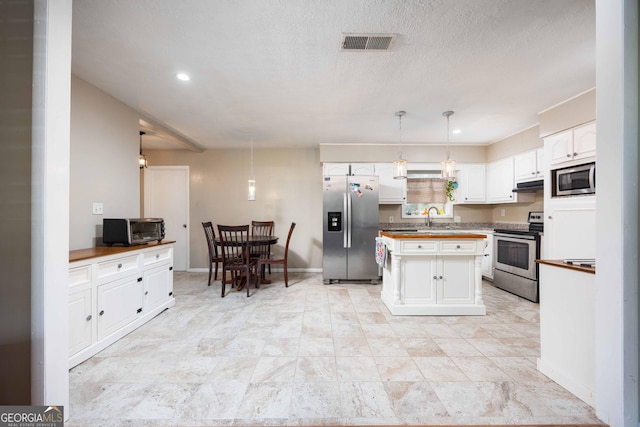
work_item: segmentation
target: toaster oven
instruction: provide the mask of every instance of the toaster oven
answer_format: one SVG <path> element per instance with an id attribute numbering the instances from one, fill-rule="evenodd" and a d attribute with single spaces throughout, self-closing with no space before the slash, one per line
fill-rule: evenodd
<path id="1" fill-rule="evenodd" d="M 144 244 L 155 241 L 160 242 L 164 239 L 165 233 L 164 220 L 161 218 L 105 218 L 103 221 L 103 244 L 110 246 L 115 244 L 127 246 Z"/>

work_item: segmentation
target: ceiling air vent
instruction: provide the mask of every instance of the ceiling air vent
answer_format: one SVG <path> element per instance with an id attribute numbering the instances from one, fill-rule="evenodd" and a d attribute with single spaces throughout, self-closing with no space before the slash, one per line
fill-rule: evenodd
<path id="1" fill-rule="evenodd" d="M 366 34 L 342 33 L 341 50 L 344 51 L 390 51 L 396 38 L 396 34 Z"/>

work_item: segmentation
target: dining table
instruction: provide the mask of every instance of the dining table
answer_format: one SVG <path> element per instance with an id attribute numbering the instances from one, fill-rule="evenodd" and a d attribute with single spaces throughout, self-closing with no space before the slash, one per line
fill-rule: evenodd
<path id="1" fill-rule="evenodd" d="M 253 247 L 265 245 L 272 245 L 277 243 L 279 238 L 277 236 L 269 235 L 271 236 L 261 235 L 248 235 L 248 243 L 249 247 Z M 240 246 L 245 242 L 242 240 L 230 239 L 232 240 L 225 240 L 232 245 L 236 246 Z M 263 272 L 261 277 L 260 282 L 266 284 L 270 284 L 271 280 L 265 279 Z M 219 246 L 221 245 L 220 238 L 218 235 L 215 239 L 215 244 Z M 237 289 L 238 291 L 242 290 L 243 286 L 239 286 Z"/>

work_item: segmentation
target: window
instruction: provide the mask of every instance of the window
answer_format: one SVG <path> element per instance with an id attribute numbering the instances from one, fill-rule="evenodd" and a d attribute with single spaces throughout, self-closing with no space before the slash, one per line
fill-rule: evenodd
<path id="1" fill-rule="evenodd" d="M 433 207 L 437 208 L 438 215 L 432 210 L 431 218 L 453 218 L 453 203 L 448 199 L 446 194 L 448 181 L 441 178 L 441 171 L 437 170 L 431 170 L 415 171 L 408 172 L 407 183 L 407 203 L 403 204 L 402 218 L 426 218 L 428 215 L 428 210 Z"/>

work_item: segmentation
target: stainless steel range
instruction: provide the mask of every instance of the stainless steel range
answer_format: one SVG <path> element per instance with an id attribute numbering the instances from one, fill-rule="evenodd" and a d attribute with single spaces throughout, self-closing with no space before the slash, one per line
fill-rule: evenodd
<path id="1" fill-rule="evenodd" d="M 534 261 L 540 257 L 540 236 L 543 231 L 543 212 L 530 212 L 528 216 L 529 230 L 494 229 L 494 259 L 493 263 L 494 273 L 493 285 L 497 287 L 534 302 L 539 302 L 538 271 L 538 264 Z"/>

